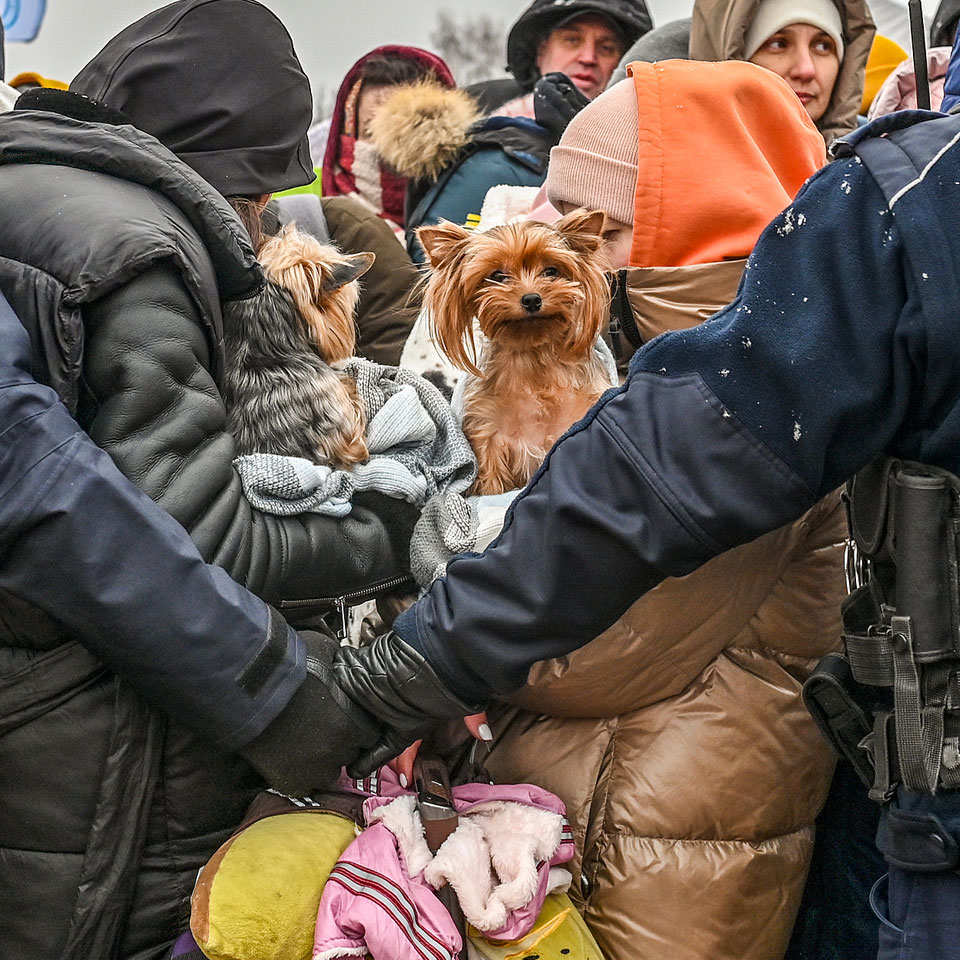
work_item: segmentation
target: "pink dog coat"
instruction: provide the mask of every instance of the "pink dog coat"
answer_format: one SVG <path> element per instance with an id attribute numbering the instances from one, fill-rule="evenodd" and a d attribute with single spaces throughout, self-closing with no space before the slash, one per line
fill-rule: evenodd
<path id="1" fill-rule="evenodd" d="M 568 887 L 571 875 L 557 866 L 573 857 L 574 845 L 562 802 L 554 795 L 533 785 L 469 784 L 452 789 L 461 822 L 434 857 L 427 848 L 414 794 L 401 788 L 393 771 L 383 767 L 378 776 L 361 781 L 341 781 L 341 788 L 372 794 L 364 803 L 365 830 L 345 851 L 327 881 L 318 911 L 313 960 L 371 956 L 376 960 L 457 960 L 463 948 L 459 932 L 434 891 L 448 881 L 456 892 L 466 919 L 490 939 L 511 940 L 523 937 L 532 929 L 547 894 Z"/>

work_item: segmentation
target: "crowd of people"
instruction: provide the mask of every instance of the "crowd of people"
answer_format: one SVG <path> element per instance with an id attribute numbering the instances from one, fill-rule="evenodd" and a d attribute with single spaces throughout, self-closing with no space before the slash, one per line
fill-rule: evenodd
<path id="1" fill-rule="evenodd" d="M 960 57 L 953 55 L 960 3 L 943 0 L 929 42 L 932 111 L 917 111 L 916 70 L 904 50 L 876 35 L 867 0 L 695 0 L 690 19 L 655 25 L 643 0 L 532 0 L 504 38 L 509 77 L 463 87 L 435 52 L 396 44 L 364 52 L 344 76 L 331 117 L 315 121 L 309 81 L 281 19 L 256 0 L 174 0 L 120 31 L 67 83 L 26 72 L 0 86 L 0 956 L 37 960 L 182 958 L 194 880 L 264 787 L 297 797 L 327 788 L 343 769 L 363 777 L 429 732 L 487 710 L 488 771 L 500 783 L 536 783 L 563 800 L 576 846 L 571 894 L 607 960 L 949 960 L 960 957 L 960 603 L 956 533 L 960 519 L 960 278 L 955 189 L 960 181 Z M 356 306 L 357 356 L 423 376 L 453 407 L 464 371 L 444 353 L 421 299 L 430 264 L 416 230 L 448 220 L 478 234 L 521 222 L 553 223 L 581 208 L 600 212 L 610 303 L 601 338 L 619 381 L 553 448 L 484 551 L 459 554 L 415 602 L 410 589 L 411 544 L 424 504 L 366 489 L 341 511 L 269 511 L 254 501 L 238 470 L 224 397 L 226 304 L 255 299 L 266 281 L 258 253 L 292 223 L 345 254 L 375 253 Z M 854 680 L 821 703 L 807 682 L 841 660 L 845 640 Z M 381 601 L 354 638 L 343 642 L 349 598 Z M 929 490 L 943 495 L 928 514 L 918 505 Z"/>

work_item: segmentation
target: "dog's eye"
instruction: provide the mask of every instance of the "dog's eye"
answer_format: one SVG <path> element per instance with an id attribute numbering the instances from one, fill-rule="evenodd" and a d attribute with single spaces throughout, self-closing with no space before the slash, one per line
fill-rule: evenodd
<path id="1" fill-rule="evenodd" d="M 499 270 L 493 272 L 487 279 L 495 283 L 503 283 L 508 279 L 508 275 L 504 272 Z"/>
<path id="2" fill-rule="evenodd" d="M 554 266 L 547 266 L 542 272 L 542 276 L 550 278 L 559 277 L 559 269 Z"/>

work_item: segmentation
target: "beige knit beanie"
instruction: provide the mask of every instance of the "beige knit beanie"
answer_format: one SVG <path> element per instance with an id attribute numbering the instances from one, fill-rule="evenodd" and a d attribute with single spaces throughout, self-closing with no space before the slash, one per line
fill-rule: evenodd
<path id="1" fill-rule="evenodd" d="M 551 150 L 546 184 L 548 199 L 557 208 L 562 203 L 599 210 L 626 224 L 633 224 L 638 166 L 638 106 L 634 80 L 629 77 L 610 88 L 590 103 L 571 120 L 558 145 Z"/>

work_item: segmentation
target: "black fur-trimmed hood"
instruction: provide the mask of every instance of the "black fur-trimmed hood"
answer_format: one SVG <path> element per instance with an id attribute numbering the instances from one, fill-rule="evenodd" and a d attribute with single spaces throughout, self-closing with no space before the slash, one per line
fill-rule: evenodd
<path id="1" fill-rule="evenodd" d="M 652 20 L 644 0 L 534 0 L 513 25 L 507 39 L 507 67 L 525 92 L 531 91 L 540 75 L 536 62 L 538 49 L 542 40 L 560 23 L 578 15 L 596 14 L 607 18 L 620 33 L 626 50 L 641 36 L 652 28 Z"/>

